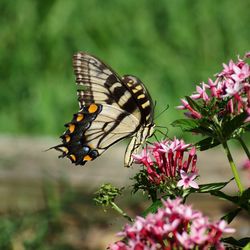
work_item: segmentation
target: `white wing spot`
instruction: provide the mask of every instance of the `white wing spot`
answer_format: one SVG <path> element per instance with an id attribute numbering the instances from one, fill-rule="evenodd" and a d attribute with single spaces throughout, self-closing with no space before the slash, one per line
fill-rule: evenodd
<path id="1" fill-rule="evenodd" d="M 146 95 L 142 94 L 138 96 L 137 99 L 142 99 L 146 97 L 144 96 Z"/>
<path id="2" fill-rule="evenodd" d="M 143 109 L 144 109 L 150 105 L 149 99 L 148 101 L 144 103 L 141 105 Z"/>
<path id="3" fill-rule="evenodd" d="M 135 88 L 133 89 L 132 90 L 132 91 L 134 94 L 138 92 L 139 90 Z"/>
<path id="4" fill-rule="evenodd" d="M 138 90 L 142 90 L 142 87 L 139 85 L 138 85 L 134 88 Z"/>

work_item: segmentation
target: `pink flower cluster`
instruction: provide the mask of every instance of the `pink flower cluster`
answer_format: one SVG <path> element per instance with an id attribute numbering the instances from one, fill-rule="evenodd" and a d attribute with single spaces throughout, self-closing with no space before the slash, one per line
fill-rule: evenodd
<path id="1" fill-rule="evenodd" d="M 227 223 L 223 220 L 212 223 L 199 211 L 192 209 L 190 205 L 182 205 L 182 199 L 178 198 L 174 200 L 168 199 L 163 202 L 163 208 L 159 208 L 156 214 L 148 214 L 145 218 L 137 217 L 133 225 L 126 225 L 123 231 L 117 234 L 123 238 L 123 240 L 110 245 L 108 249 L 113 250 L 155 250 L 160 249 L 164 250 L 179 249 L 209 249 L 214 246 L 218 249 L 225 249 L 223 245 L 220 241 L 223 233 L 232 233 L 236 230 L 227 227 Z"/>
<path id="2" fill-rule="evenodd" d="M 243 112 L 247 112 L 248 116 L 246 122 L 250 122 L 250 84 L 249 80 L 250 74 L 250 68 L 249 64 L 245 62 L 245 59 L 250 58 L 250 52 L 246 53 L 243 59 L 238 58 L 238 60 L 236 63 L 230 60 L 229 64 L 223 64 L 223 68 L 222 72 L 218 73 L 215 81 L 208 79 L 208 83 L 202 83 L 196 87 L 196 92 L 190 96 L 194 100 L 202 100 L 204 107 L 205 107 L 212 103 L 215 99 L 216 101 L 211 109 L 218 110 L 220 115 L 230 114 L 237 115 Z M 179 109 L 188 111 L 184 114 L 189 118 L 198 119 L 202 118 L 202 115 L 191 107 L 185 99 L 181 99 L 182 105 L 177 107 Z M 225 108 L 223 109 L 219 103 L 222 103 L 222 101 L 225 101 Z"/>
<path id="3" fill-rule="evenodd" d="M 191 187 L 198 188 L 198 185 L 193 181 L 197 176 L 196 162 L 197 160 L 196 150 L 194 146 L 190 151 L 187 151 L 187 148 L 191 146 L 191 144 L 185 144 L 184 140 L 179 140 L 175 138 L 173 141 L 169 140 L 154 143 L 152 146 L 148 146 L 144 148 L 141 154 L 137 155 L 133 155 L 134 160 L 135 158 L 135 163 L 144 165 L 146 169 L 148 178 L 150 182 L 157 184 L 163 183 L 169 178 L 175 178 L 179 179 L 181 176 L 181 180 L 176 184 L 179 186 L 183 186 L 183 188 Z M 184 159 L 185 151 L 189 155 Z"/>

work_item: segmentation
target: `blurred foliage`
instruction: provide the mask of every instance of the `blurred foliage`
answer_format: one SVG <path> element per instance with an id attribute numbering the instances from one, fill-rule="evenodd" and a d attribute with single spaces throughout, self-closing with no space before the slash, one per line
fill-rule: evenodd
<path id="1" fill-rule="evenodd" d="M 45 205 L 37 210 L 33 208 L 29 211 L 25 211 L 13 207 L 10 211 L 6 212 L 0 216 L 0 249 L 7 250 L 17 249 L 30 250 L 77 250 L 81 249 L 88 250 L 96 250 L 105 249 L 109 243 L 116 239 L 115 233 L 121 228 L 126 221 L 125 219 L 120 219 L 120 216 L 115 211 L 107 210 L 105 214 L 102 208 L 97 208 L 93 200 L 93 195 L 87 187 L 81 188 L 72 187 L 67 179 L 63 178 L 58 180 L 57 184 L 48 179 L 45 175 L 44 180 L 41 187 L 43 191 L 42 193 L 43 197 L 35 197 L 35 200 L 42 199 Z M 134 216 L 142 211 L 144 205 L 142 196 L 137 196 L 131 197 L 131 193 L 127 190 L 122 200 L 119 200 L 119 203 Z M 32 208 L 34 204 L 34 199 L 28 201 Z"/>
<path id="2" fill-rule="evenodd" d="M 0 129 L 1 133 L 28 134 L 57 134 L 63 131 L 63 124 L 70 120 L 78 108 L 77 103 L 71 61 L 72 55 L 77 51 L 86 51 L 99 57 L 112 66 L 120 75 L 128 73 L 136 75 L 144 81 L 156 103 L 156 115 L 170 103 L 170 108 L 157 120 L 158 124 L 167 125 L 182 114 L 173 108 L 180 103 L 178 98 L 190 94 L 195 88 L 195 84 L 206 80 L 221 69 L 221 63 L 233 58 L 249 49 L 250 33 L 249 25 L 250 21 L 250 2 L 246 0 L 239 1 L 236 5 L 234 0 L 223 0 L 219 1 L 211 0 L 180 0 L 172 1 L 158 0 L 157 4 L 152 0 L 101 1 L 95 0 L 90 1 L 46 0 L 17 0 L 13 1 L 1 0 L 0 5 L 1 12 L 0 19 L 1 26 L 0 33 L 0 73 L 1 77 L 0 106 Z"/>

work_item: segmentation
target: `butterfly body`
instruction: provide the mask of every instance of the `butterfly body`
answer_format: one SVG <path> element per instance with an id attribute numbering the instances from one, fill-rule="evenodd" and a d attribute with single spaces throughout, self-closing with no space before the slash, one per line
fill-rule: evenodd
<path id="1" fill-rule="evenodd" d="M 53 148 L 62 152 L 61 157 L 68 157 L 71 161 L 77 165 L 83 165 L 88 161 L 93 160 L 115 143 L 127 137 L 132 137 L 126 151 L 124 164 L 129 167 L 133 161 L 131 154 L 137 151 L 140 146 L 148 137 L 152 135 L 154 129 L 153 116 L 153 102 L 148 92 L 142 82 L 134 76 L 126 75 L 121 79 L 111 68 L 95 57 L 83 52 L 79 52 L 73 56 L 73 66 L 76 77 L 76 84 L 84 89 L 78 88 L 77 93 L 80 110 L 74 116 L 71 122 L 66 124 L 67 129 L 61 137 L 63 143 Z"/>

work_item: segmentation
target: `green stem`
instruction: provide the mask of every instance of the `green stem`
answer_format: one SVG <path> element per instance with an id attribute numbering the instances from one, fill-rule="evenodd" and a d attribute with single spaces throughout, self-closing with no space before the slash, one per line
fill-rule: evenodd
<path id="1" fill-rule="evenodd" d="M 133 222 L 133 219 L 130 217 L 120 208 L 113 202 L 110 202 L 111 205 L 114 210 L 115 210 L 125 218 L 129 220 L 131 222 Z"/>
<path id="2" fill-rule="evenodd" d="M 237 139 L 240 143 L 244 150 L 249 160 L 250 160 L 250 153 L 248 149 L 248 148 L 243 140 L 239 135 L 237 138 Z"/>
<path id="3" fill-rule="evenodd" d="M 228 145 L 226 141 L 222 143 L 223 147 L 225 151 L 231 167 L 232 172 L 233 172 L 236 183 L 239 189 L 240 195 L 242 195 L 243 191 L 243 187 L 241 183 L 240 178 L 238 174 L 237 168 L 234 162 L 230 151 Z"/>

